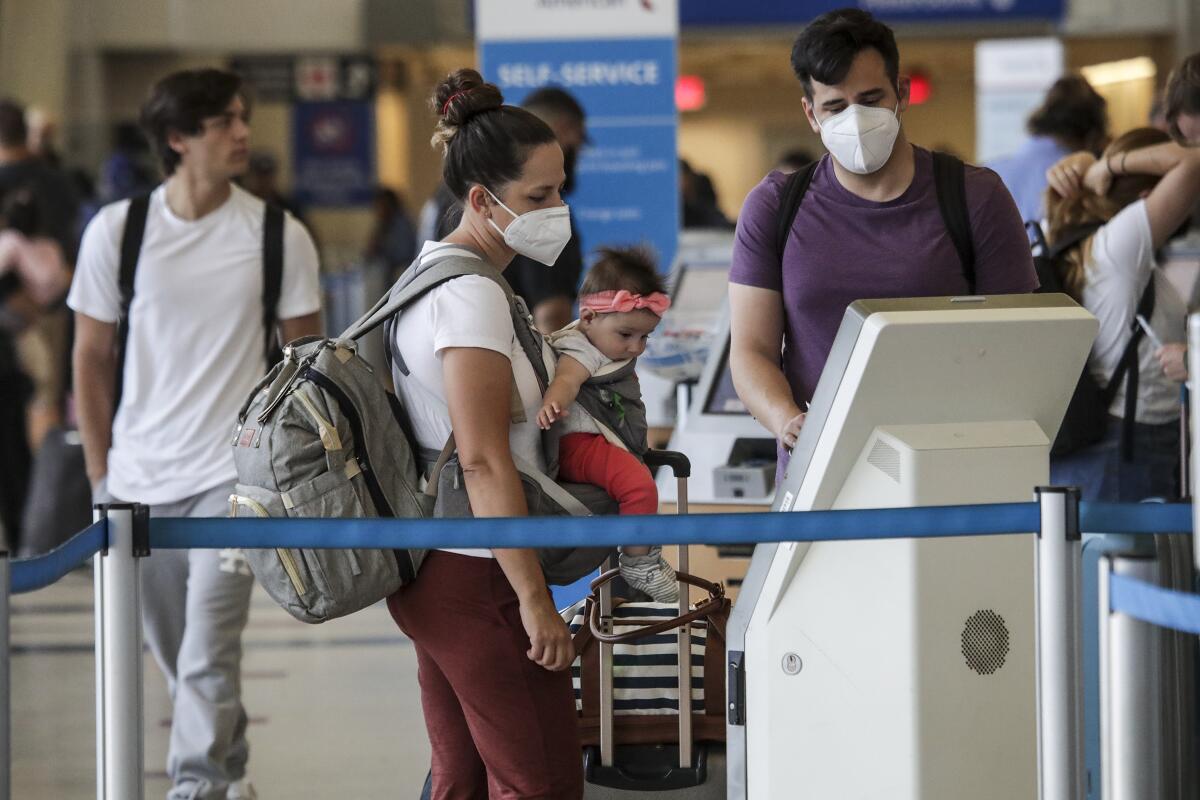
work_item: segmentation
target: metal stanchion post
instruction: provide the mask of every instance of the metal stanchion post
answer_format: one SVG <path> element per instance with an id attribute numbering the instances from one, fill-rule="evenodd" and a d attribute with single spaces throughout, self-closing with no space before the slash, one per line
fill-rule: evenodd
<path id="1" fill-rule="evenodd" d="M 143 800 L 143 714 L 142 635 L 140 615 L 140 557 L 148 554 L 148 509 L 140 504 L 113 503 L 98 508 L 98 513 L 108 519 L 108 548 L 103 554 L 97 556 L 96 593 L 97 743 L 97 800 Z"/>
<path id="2" fill-rule="evenodd" d="M 679 766 L 684 769 L 691 768 L 693 761 L 692 691 L 691 629 L 689 624 L 685 624 L 678 630 L 678 676 L 680 692 L 679 701 Z M 681 617 L 686 615 L 690 609 L 690 586 L 681 582 L 678 587 L 679 595 L 678 612 Z M 687 478 L 677 478 L 677 503 L 681 513 L 685 513 L 688 507 Z M 688 544 L 679 544 L 678 549 L 678 571 L 685 573 L 690 573 Z"/>
<path id="3" fill-rule="evenodd" d="M 1195 503 L 1200 494 L 1197 490 L 1197 459 L 1200 454 L 1198 439 L 1200 435 L 1200 314 L 1192 314 L 1188 321 L 1188 374 L 1191 426 L 1190 425 L 1191 448 L 1189 476 L 1191 492 L 1184 491 L 1193 501 L 1193 551 L 1196 568 L 1200 572 L 1200 506 Z"/>
<path id="4" fill-rule="evenodd" d="M 1081 539 L 1078 510 L 1079 490 L 1073 487 L 1040 487 L 1035 491 L 1040 507 L 1041 526 L 1037 539 L 1035 560 L 1037 625 L 1036 646 L 1037 681 L 1039 800 L 1083 800 L 1085 793 L 1084 773 L 1082 665 L 1081 652 Z"/>
<path id="5" fill-rule="evenodd" d="M 614 763 L 614 698 L 613 671 L 614 645 L 601 641 L 599 645 L 600 687 L 600 743 L 601 765 L 605 767 L 612 767 Z M 601 626 L 605 633 L 613 633 L 612 615 L 613 611 L 611 581 L 601 586 L 599 594 Z M 603 570 L 606 572 L 616 567 L 616 559 L 611 557 L 604 562 Z"/>
<path id="6" fill-rule="evenodd" d="M 1115 573 L 1151 582 L 1156 582 L 1157 563 L 1153 557 L 1110 554 L 1102 557 L 1099 564 L 1101 753 L 1102 795 L 1105 800 L 1142 800 L 1162 797 L 1160 760 L 1161 752 L 1160 665 L 1159 661 L 1160 633 L 1155 626 L 1110 611 L 1110 576 Z"/>
<path id="7" fill-rule="evenodd" d="M 9 552 L 4 530 L 0 525 L 0 800 L 9 800 L 11 793 L 11 718 L 10 639 L 10 593 L 11 589 Z"/>

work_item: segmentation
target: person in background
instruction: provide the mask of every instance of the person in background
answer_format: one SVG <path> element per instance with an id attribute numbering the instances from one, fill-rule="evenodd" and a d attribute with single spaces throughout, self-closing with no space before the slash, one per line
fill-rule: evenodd
<path id="1" fill-rule="evenodd" d="M 1170 74 L 1163 96 L 1164 116 L 1168 132 L 1177 143 L 1192 147 L 1200 146 L 1200 51 L 1189 56 Z"/>
<path id="2" fill-rule="evenodd" d="M 52 371 L 53 359 L 35 346 L 40 343 L 38 323 L 46 308 L 61 299 L 69 274 L 56 241 L 36 238 L 37 209 L 28 189 L 19 189 L 0 198 L 0 532 L 9 552 L 17 553 L 22 541 L 22 523 L 32 465 L 32 456 L 42 432 L 34 427 L 39 401 L 48 395 L 46 381 L 33 381 L 31 374 L 44 378 Z"/>
<path id="3" fill-rule="evenodd" d="M 212 68 L 175 72 L 154 85 L 141 114 L 166 178 L 146 199 L 106 205 L 86 228 L 68 302 L 77 319 L 74 358 L 76 407 L 88 474 L 97 502 L 134 501 L 148 505 L 151 517 L 225 517 L 236 477 L 229 431 L 241 403 L 270 364 L 274 343 L 320 333 L 317 252 L 305 228 L 290 215 L 284 215 L 282 273 L 273 306 L 265 309 L 264 204 L 233 181 L 249 167 L 249 114 L 239 76 Z M 247 621 L 253 578 L 239 550 L 158 550 L 141 562 L 142 616 L 147 643 L 167 682 L 173 710 L 168 749 L 169 800 L 250 800 L 258 795 L 246 777 L 248 720 L 241 698 L 241 635 Z M 124 234 L 136 206 L 144 210 L 144 232 L 136 263 L 131 304 L 126 308 L 120 280 Z"/>
<path id="4" fill-rule="evenodd" d="M 1200 51 L 1189 56 L 1170 74 L 1162 96 L 1162 127 L 1175 142 L 1186 147 L 1200 147 Z M 1187 344 L 1183 341 L 1168 341 L 1156 354 L 1166 376 L 1172 380 L 1185 381 L 1188 375 L 1187 360 Z M 1176 233 L 1194 239 L 1200 234 L 1200 197 L 1189 218 Z M 1198 284 L 1193 290 L 1193 303 L 1200 288 Z"/>
<path id="5" fill-rule="evenodd" d="M 506 270 L 505 276 L 515 292 L 526 301 L 539 331 L 547 335 L 570 323 L 583 270 L 582 248 L 579 235 L 572 219 L 572 237 L 553 266 L 549 268 L 518 254 Z M 563 151 L 566 180 L 563 187 L 563 196 L 568 196 L 574 188 L 576 167 L 580 151 L 588 142 L 585 110 L 570 93 L 558 87 L 547 86 L 536 90 L 525 98 L 521 106 L 545 122 L 554 133 Z M 441 184 L 422 212 L 418 233 L 421 240 L 440 240 L 457 227 L 462 213 L 461 203 Z"/>
<path id="6" fill-rule="evenodd" d="M 156 171 L 151 163 L 150 149 L 143 133 L 135 122 L 120 122 L 115 125 L 112 132 L 113 150 L 101 166 L 97 195 L 100 204 L 108 204 L 149 192 L 159 183 Z"/>
<path id="7" fill-rule="evenodd" d="M 77 228 L 79 204 L 74 185 L 62 171 L 37 156 L 29 147 L 29 133 L 24 108 L 12 100 L 0 99 L 0 195 L 6 195 L 15 190 L 29 188 L 36 203 L 41 229 L 59 243 L 68 261 L 73 263 L 77 245 Z"/>
<path id="8" fill-rule="evenodd" d="M 683 228 L 732 228 L 733 225 L 720 210 L 714 185 L 708 175 L 695 171 L 687 160 L 679 158 L 679 174 L 681 209 L 681 222 Z"/>
<path id="9" fill-rule="evenodd" d="M 1028 136 L 1015 152 L 994 160 L 986 165 L 997 173 L 1013 196 L 1023 221 L 1040 220 L 1043 216 L 1043 197 L 1046 187 L 1046 171 L 1066 155 L 1079 151 L 1100 152 L 1108 138 L 1107 103 L 1081 75 L 1071 75 L 1059 79 L 1048 90 L 1041 104 L 1030 116 L 1027 124 Z"/>
<path id="10" fill-rule="evenodd" d="M 1101 324 L 1087 364 L 1098 384 L 1106 387 L 1112 378 L 1129 339 L 1139 301 L 1148 285 L 1153 285 L 1154 308 L 1148 324 L 1160 340 L 1179 341 L 1184 338 L 1187 311 L 1182 299 L 1157 267 L 1155 253 L 1181 227 L 1200 195 L 1200 149 L 1182 147 L 1154 128 L 1141 128 L 1124 134 L 1107 147 L 1098 159 L 1087 150 L 1067 157 L 1049 169 L 1046 201 L 1048 217 L 1047 239 L 1051 246 L 1079 225 L 1100 224 L 1098 231 L 1065 253 L 1062 279 L 1066 288 Z M 1058 485 L 1081 485 L 1086 501 L 1136 502 L 1153 497 L 1172 499 L 1178 496 L 1180 375 L 1163 366 L 1163 353 L 1147 339 L 1140 347 L 1135 364 L 1137 393 L 1130 448 L 1121 443 L 1127 417 L 1126 390 L 1132 375 L 1119 388 L 1109 410 L 1112 420 L 1101 442 L 1052 461 L 1050 478 Z"/>
<path id="11" fill-rule="evenodd" d="M 269 152 L 259 151 L 251 153 L 247 170 L 240 180 L 241 186 L 257 198 L 281 208 L 303 223 L 304 219 L 299 207 L 281 191 L 279 184 L 279 160 Z"/>
<path id="12" fill-rule="evenodd" d="M 416 231 L 407 213 L 402 199 L 396 191 L 383 186 L 375 187 L 372 200 L 373 224 L 365 255 L 367 259 L 381 263 L 386 270 L 390 284 L 410 265 L 417 253 Z"/>
<path id="13" fill-rule="evenodd" d="M 26 113 L 26 119 L 28 131 L 28 145 L 31 152 L 48 164 L 57 168 L 63 168 L 61 156 L 57 147 L 58 123 L 45 109 L 38 107 L 30 107 Z"/>
<path id="14" fill-rule="evenodd" d="M 786 174 L 790 174 L 795 172 L 811 163 L 815 160 L 809 150 L 802 148 L 794 148 L 785 152 L 779 159 L 776 164 L 775 169 L 780 172 Z"/>
<path id="15" fill-rule="evenodd" d="M 803 86 L 803 114 L 830 152 L 818 162 L 781 254 L 776 241 L 787 175 L 772 171 L 748 196 L 739 217 L 730 272 L 731 345 L 730 365 L 737 393 L 750 411 L 779 440 L 777 478 L 781 477 L 847 306 L 860 299 L 929 296 L 1031 292 L 1038 286 L 1026 233 L 1014 202 L 993 171 L 970 166 L 964 167 L 965 199 L 973 242 L 974 286 L 968 281 L 962 259 L 949 234 L 938 203 L 932 152 L 909 143 L 901 123 L 908 106 L 908 81 L 900 76 L 900 57 L 892 30 L 865 11 L 844 8 L 818 17 L 797 37 L 792 50 L 792 68 Z"/>
<path id="16" fill-rule="evenodd" d="M 26 423 L 31 451 L 36 453 L 46 433 L 64 423 L 68 343 L 67 318 L 61 305 L 71 283 L 72 271 L 58 242 L 41 232 L 36 202 L 29 189 L 20 189 L 0 199 L 0 281 L 9 281 L 10 288 L 5 294 L 3 311 L 9 331 L 15 333 L 17 352 L 22 370 L 32 383 L 33 392 L 29 400 Z"/>

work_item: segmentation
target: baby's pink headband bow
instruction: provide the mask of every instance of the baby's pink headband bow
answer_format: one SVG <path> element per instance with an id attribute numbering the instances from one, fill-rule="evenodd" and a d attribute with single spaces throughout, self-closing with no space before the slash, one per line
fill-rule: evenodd
<path id="1" fill-rule="evenodd" d="M 624 313 L 639 309 L 647 309 L 661 318 L 671 305 L 670 297 L 660 292 L 655 292 L 645 295 L 633 293 L 626 290 L 616 290 L 595 293 L 582 296 L 579 301 L 581 310 L 591 310 L 597 313 Z"/>

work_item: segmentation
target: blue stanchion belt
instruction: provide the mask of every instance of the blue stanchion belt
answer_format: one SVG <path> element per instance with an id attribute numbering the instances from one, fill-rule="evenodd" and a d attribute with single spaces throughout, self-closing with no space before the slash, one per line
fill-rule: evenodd
<path id="1" fill-rule="evenodd" d="M 191 519 L 157 518 L 151 519 L 151 549 L 222 548 L 413 548 L 572 547 L 648 543 L 732 544 L 737 543 L 835 541 L 999 535 L 1035 531 L 1040 527 L 1038 506 L 1034 502 L 965 506 L 806 512 L 697 515 L 459 519 Z M 1191 531 L 1191 506 L 1146 504 L 1128 505 L 1081 504 L 1081 528 L 1088 532 L 1127 533 L 1162 533 Z M 105 546 L 107 529 L 101 521 L 45 556 L 12 562 L 13 592 L 29 591 L 51 584 Z"/>
<path id="2" fill-rule="evenodd" d="M 1080 528 L 1085 533 L 1149 534 L 1188 533 L 1192 531 L 1192 508 L 1191 504 L 1139 503 L 1113 504 L 1109 503 L 1086 503 L 1080 503 Z"/>
<path id="3" fill-rule="evenodd" d="M 102 519 L 96 522 L 53 550 L 41 556 L 25 559 L 16 559 L 11 562 L 11 590 L 14 594 L 33 591 L 52 584 L 107 546 L 107 521 Z"/>
<path id="4" fill-rule="evenodd" d="M 1114 612 L 1120 612 L 1139 620 L 1165 628 L 1200 635 L 1200 595 L 1180 592 L 1153 585 L 1129 576 L 1113 574 L 1110 580 L 1110 609 Z"/>
<path id="5" fill-rule="evenodd" d="M 700 544 L 942 537 L 1011 534 L 1039 529 L 1039 508 L 1033 503 L 924 508 L 673 516 L 539 517 L 469 519 L 343 520 L 307 519 L 248 519 L 230 520 L 160 518 L 151 520 L 151 548 L 233 547 L 254 548 L 445 548 L 586 547 L 642 543 L 673 544 L 681 543 Z"/>

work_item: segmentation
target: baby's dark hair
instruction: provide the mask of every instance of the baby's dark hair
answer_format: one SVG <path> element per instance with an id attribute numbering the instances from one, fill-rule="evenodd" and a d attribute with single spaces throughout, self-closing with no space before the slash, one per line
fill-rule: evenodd
<path id="1" fill-rule="evenodd" d="M 581 296 L 602 292 L 625 290 L 635 294 L 646 295 L 657 292 L 665 293 L 665 283 L 656 268 L 654 256 L 645 247 L 629 247 L 623 248 L 607 247 L 598 249 L 599 257 L 586 275 L 580 289 Z"/>

